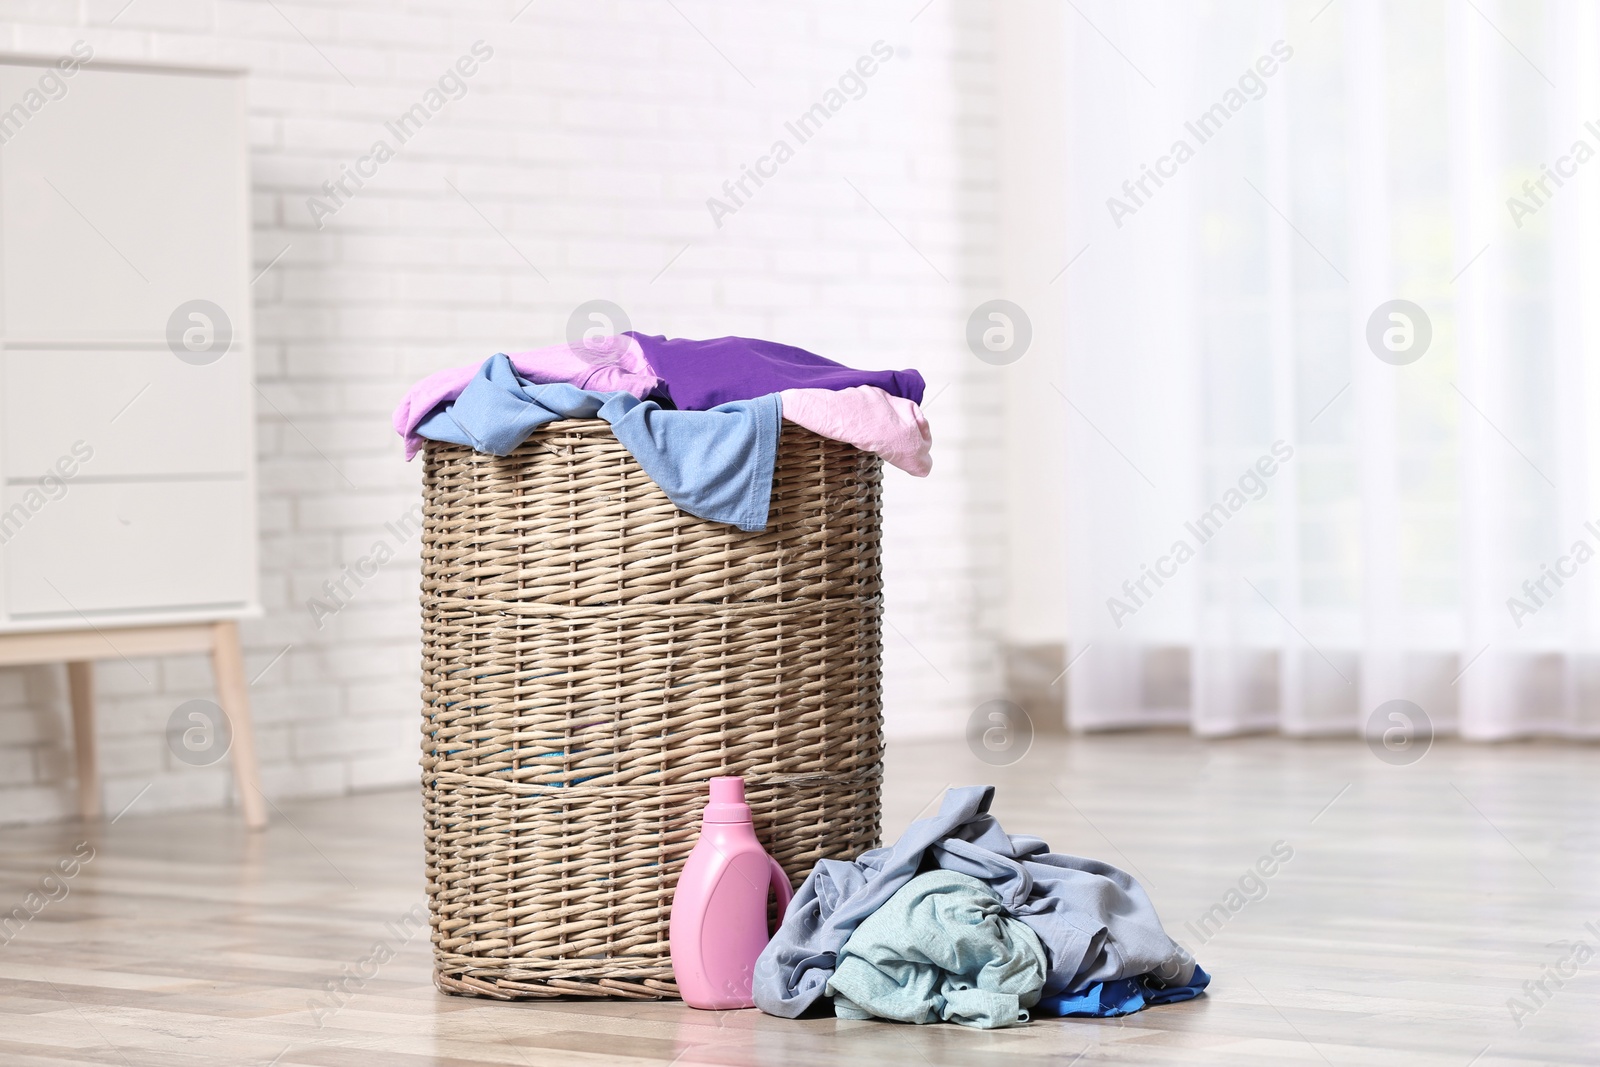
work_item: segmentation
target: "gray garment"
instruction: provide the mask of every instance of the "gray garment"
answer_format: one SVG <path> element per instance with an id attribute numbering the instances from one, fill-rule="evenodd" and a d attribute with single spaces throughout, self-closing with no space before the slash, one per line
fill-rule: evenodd
<path id="1" fill-rule="evenodd" d="M 1163 985 L 1188 984 L 1195 961 L 1166 934 L 1147 895 L 1131 875 L 1097 860 L 1051 853 L 1040 838 L 1007 835 L 988 811 L 995 790 L 991 785 L 948 789 L 938 815 L 914 822 L 893 846 L 868 851 L 854 861 L 820 860 L 792 900 L 779 930 L 760 955 L 754 975 L 754 1000 L 764 1012 L 795 1018 L 823 997 L 841 948 L 862 922 L 919 872 L 940 868 L 970 875 L 992 887 L 1007 912 L 1027 924 L 1040 939 L 1049 960 L 1043 996 L 1078 990 L 1090 984 L 1158 972 Z"/>
<path id="2" fill-rule="evenodd" d="M 833 998 L 836 1017 L 858 1020 L 880 1018 L 917 1024 L 946 1021 L 984 1029 L 1010 1026 L 1029 1021 L 1026 1009 L 1038 1002 L 1046 974 L 1046 956 L 1037 936 L 1027 925 L 1006 915 L 994 890 L 970 875 L 941 870 L 917 875 L 861 923 L 842 948 L 825 994 Z"/>

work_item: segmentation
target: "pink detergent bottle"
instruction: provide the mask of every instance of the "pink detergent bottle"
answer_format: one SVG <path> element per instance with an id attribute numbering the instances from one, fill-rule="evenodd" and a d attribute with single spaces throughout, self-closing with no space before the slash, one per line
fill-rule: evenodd
<path id="1" fill-rule="evenodd" d="M 781 866 L 764 851 L 754 831 L 750 809 L 744 799 L 744 780 L 740 777 L 718 777 L 710 780 L 710 800 L 704 811 L 700 836 L 686 863 L 676 888 L 670 915 L 670 952 L 675 980 L 683 1000 L 692 1007 L 711 1010 L 753 1007 L 752 984 L 756 960 L 771 937 L 767 921 L 769 888 L 776 893 L 780 919 L 792 896 L 790 883 Z"/>

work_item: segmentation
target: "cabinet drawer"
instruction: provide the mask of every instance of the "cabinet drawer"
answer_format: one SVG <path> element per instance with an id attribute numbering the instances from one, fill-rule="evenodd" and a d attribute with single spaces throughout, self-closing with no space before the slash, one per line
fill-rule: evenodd
<path id="1" fill-rule="evenodd" d="M 48 486 L 7 485 L 0 503 L 0 554 L 4 560 L 6 614 L 11 618 L 88 615 L 193 606 L 248 603 L 254 599 L 252 544 L 254 507 L 245 478 L 227 480 L 96 483 L 69 482 L 51 499 Z"/>
<path id="2" fill-rule="evenodd" d="M 161 71 L 81 69 L 66 84 L 66 92 L 12 131 L 0 156 L 0 227 L 3 231 L 4 327 L 9 337 L 35 339 L 160 340 L 166 336 L 169 317 L 183 303 L 203 298 L 222 307 L 238 331 L 248 316 L 247 186 L 242 83 L 239 78 Z M 35 90 L 44 68 L 0 65 L 0 96 L 8 105 Z"/>
<path id="3" fill-rule="evenodd" d="M 253 459 L 252 412 L 249 357 L 243 350 L 232 350 L 215 362 L 201 367 L 181 361 L 168 351 L 0 351 L 0 437 L 6 478 L 38 478 L 81 443 L 93 452 L 81 471 L 93 477 L 231 473 L 245 471 Z"/>

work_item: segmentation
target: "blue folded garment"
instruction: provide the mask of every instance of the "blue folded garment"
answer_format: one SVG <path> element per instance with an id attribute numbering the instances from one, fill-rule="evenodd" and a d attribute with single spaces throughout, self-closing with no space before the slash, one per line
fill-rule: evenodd
<path id="1" fill-rule="evenodd" d="M 1186 984 L 1163 987 L 1153 975 L 1148 974 L 1130 978 L 1096 983 L 1080 991 L 1058 994 L 1041 998 L 1032 1011 L 1036 1017 L 1067 1016 L 1113 1017 L 1134 1013 L 1146 1007 L 1184 1001 L 1197 997 L 1209 985 L 1210 975 L 1196 963 L 1192 976 Z"/>
<path id="2" fill-rule="evenodd" d="M 753 532 L 766 528 L 781 419 L 781 405 L 777 394 L 725 403 L 704 411 L 674 411 L 624 392 L 589 392 L 565 383 L 538 385 L 520 376 L 504 353 L 488 359 L 456 400 L 427 417 L 415 430 L 421 437 L 469 446 L 483 453 L 508 456 L 537 428 L 562 418 L 602 418 L 609 421 L 616 436 L 676 506 L 695 516 Z"/>

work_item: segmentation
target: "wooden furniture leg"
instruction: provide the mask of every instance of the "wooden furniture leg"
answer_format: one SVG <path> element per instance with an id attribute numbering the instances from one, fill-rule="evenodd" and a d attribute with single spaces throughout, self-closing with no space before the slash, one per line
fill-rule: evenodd
<path id="1" fill-rule="evenodd" d="M 102 817 L 102 803 L 96 744 L 92 661 L 75 661 L 67 662 L 68 683 L 74 741 L 79 809 L 81 817 L 86 821 Z"/>
<path id="2" fill-rule="evenodd" d="M 0 666 L 61 662 L 67 663 L 80 811 L 86 820 L 104 816 L 95 740 L 93 662 L 112 653 L 127 657 L 211 652 L 220 705 L 229 721 L 234 772 L 244 818 L 250 829 L 266 826 L 266 801 L 261 791 L 243 660 L 235 621 L 213 623 L 197 622 L 112 629 L 113 638 L 101 629 L 0 633 Z"/>
<path id="3" fill-rule="evenodd" d="M 236 787 L 247 827 L 261 830 L 267 823 L 264 796 L 260 789 L 258 770 L 243 659 L 236 622 L 230 620 L 212 624 L 212 658 L 220 704 L 229 721 L 231 732 L 231 755 Z"/>

